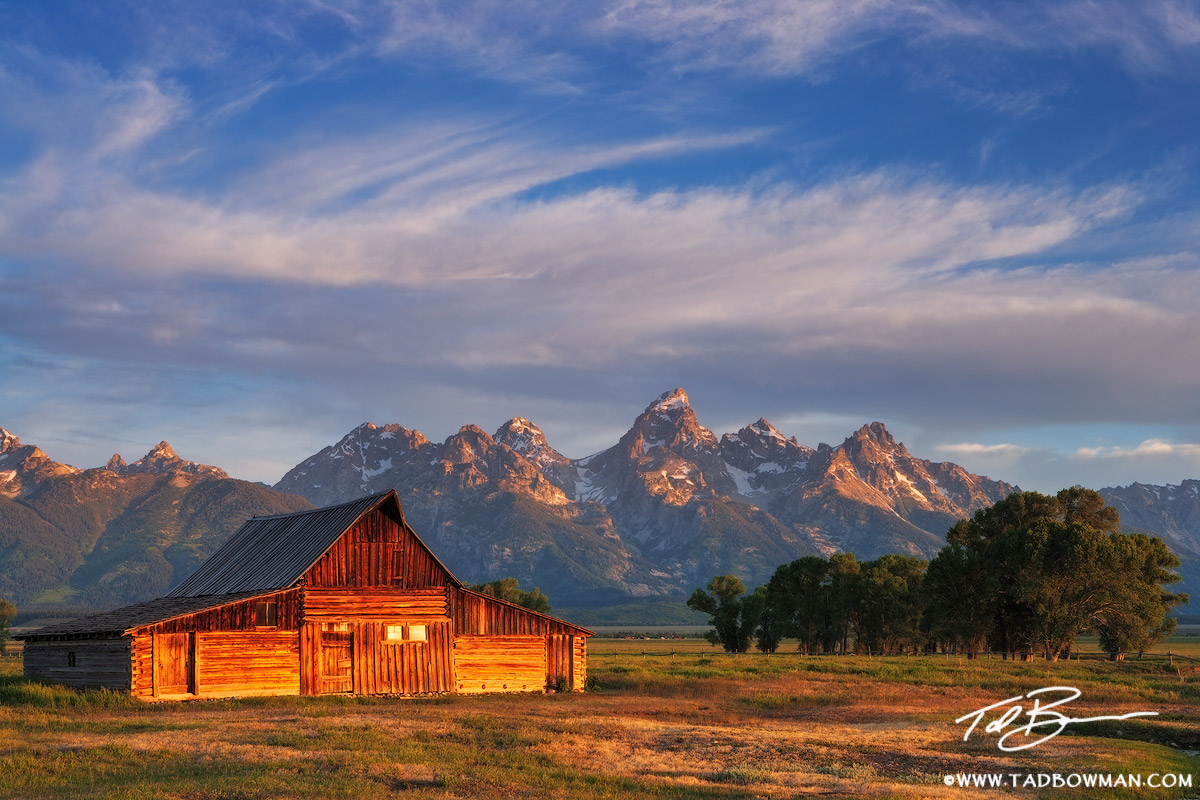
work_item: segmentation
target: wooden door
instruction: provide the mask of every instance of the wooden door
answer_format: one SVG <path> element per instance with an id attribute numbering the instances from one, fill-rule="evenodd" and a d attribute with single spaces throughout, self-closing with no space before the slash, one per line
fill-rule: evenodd
<path id="1" fill-rule="evenodd" d="M 171 695 L 195 693 L 194 644 L 194 633 L 175 633 L 173 634 L 154 634 L 153 642 L 154 695 Z"/>
<path id="2" fill-rule="evenodd" d="M 353 691 L 353 662 L 354 640 L 353 632 L 349 630 L 327 629 L 321 631 L 320 662 L 320 675 L 318 681 L 318 692 L 322 694 L 339 693 L 348 693 Z"/>

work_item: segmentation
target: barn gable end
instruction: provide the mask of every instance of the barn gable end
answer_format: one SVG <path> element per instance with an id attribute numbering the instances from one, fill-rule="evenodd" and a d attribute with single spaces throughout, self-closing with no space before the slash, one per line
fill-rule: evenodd
<path id="1" fill-rule="evenodd" d="M 405 522 L 395 491 L 324 509 L 248 520 L 220 549 L 165 598 L 26 633 L 26 674 L 79 686 L 105 686 L 151 700 L 267 694 L 423 694 L 453 692 L 534 691 L 563 682 L 572 689 L 584 688 L 588 630 L 471 590 L 453 576 Z"/>

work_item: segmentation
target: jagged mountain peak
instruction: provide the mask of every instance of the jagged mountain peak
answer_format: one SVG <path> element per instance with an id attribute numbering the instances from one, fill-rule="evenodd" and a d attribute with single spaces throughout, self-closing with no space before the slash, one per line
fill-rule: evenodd
<path id="1" fill-rule="evenodd" d="M 680 387 L 658 396 L 635 421 L 631 429 L 622 439 L 620 445 L 637 458 L 659 457 L 670 453 L 690 459 L 700 453 L 715 453 L 718 447 L 718 439 L 711 431 L 700 424 L 694 410 L 689 403 L 687 393 Z"/>
<path id="2" fill-rule="evenodd" d="M 646 409 L 644 413 L 648 414 L 652 412 L 667 413 L 681 410 L 685 408 L 690 408 L 689 398 L 685 390 L 677 387 L 658 396 Z"/>
<path id="3" fill-rule="evenodd" d="M 774 438 L 786 440 L 787 438 L 782 433 L 763 417 L 760 417 L 757 421 L 748 426 L 751 431 Z"/>
<path id="4" fill-rule="evenodd" d="M 490 447 L 495 444 L 493 437 L 479 426 L 472 424 L 468 424 L 460 427 L 459 431 L 450 437 L 450 439 L 461 438 L 478 441 L 485 444 Z"/>
<path id="5" fill-rule="evenodd" d="M 850 438 L 860 440 L 871 440 L 881 444 L 892 446 L 896 446 L 896 441 L 883 422 L 875 421 L 860 427 Z"/>
<path id="6" fill-rule="evenodd" d="M 6 429 L 0 427 L 0 453 L 9 451 L 17 448 L 21 446 L 19 438 Z"/>
<path id="7" fill-rule="evenodd" d="M 371 421 L 360 424 L 345 435 L 336 446 L 346 453 L 353 452 L 355 444 L 378 443 L 382 444 L 383 440 L 396 440 L 406 449 L 415 449 L 425 444 L 429 441 L 419 430 L 409 429 L 401 425 L 393 423 L 380 426 Z"/>
<path id="8" fill-rule="evenodd" d="M 528 419 L 523 417 L 513 417 L 499 427 L 493 437 L 495 441 L 505 443 L 519 452 L 523 452 L 533 446 L 545 443 L 545 437 L 542 430 Z"/>
<path id="9" fill-rule="evenodd" d="M 117 453 L 106 463 L 106 469 L 119 474 L 186 474 L 225 478 L 229 477 L 226 472 L 216 467 L 185 460 L 178 456 L 169 443 L 164 440 L 157 444 L 143 457 L 128 465 Z"/>
<path id="10" fill-rule="evenodd" d="M 544 470 L 565 468 L 570 463 L 568 459 L 549 445 L 542 430 L 525 417 L 514 417 L 500 426 L 493 438 L 496 443 L 508 446 L 514 451 L 522 455 Z M 547 475 L 553 479 L 555 475 Z"/>
<path id="11" fill-rule="evenodd" d="M 52 477 L 80 472 L 77 468 L 52 461 L 38 446 L 21 443 L 17 436 L 0 427 L 0 495 L 14 497 L 32 493 Z"/>
<path id="12" fill-rule="evenodd" d="M 36 445 L 26 445 L 21 443 L 18 437 L 5 429 L 0 428 L 0 458 L 11 457 L 15 458 L 19 457 L 23 460 L 34 459 L 49 459 Z"/>
<path id="13" fill-rule="evenodd" d="M 795 437 L 787 438 L 763 417 L 755 422 L 742 428 L 735 434 L 723 434 L 720 444 L 720 451 L 728 473 L 736 485 L 738 494 L 754 503 L 761 504 L 796 485 L 802 478 L 814 451 L 798 443 Z"/>
<path id="14" fill-rule="evenodd" d="M 163 440 L 150 451 L 145 458 L 150 459 L 160 459 L 170 461 L 176 461 L 181 460 L 167 441 Z"/>

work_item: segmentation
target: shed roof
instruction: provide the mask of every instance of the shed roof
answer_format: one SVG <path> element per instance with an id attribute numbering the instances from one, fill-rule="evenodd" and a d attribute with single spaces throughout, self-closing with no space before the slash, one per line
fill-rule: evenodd
<path id="1" fill-rule="evenodd" d="M 46 637 L 105 636 L 120 636 L 144 625 L 161 622 L 177 617 L 210 609 L 270 593 L 257 591 L 215 596 L 175 598 L 169 597 L 156 599 L 44 627 L 13 636 L 17 639 L 33 639 Z"/>
<path id="2" fill-rule="evenodd" d="M 294 585 L 346 531 L 367 514 L 376 509 L 384 509 L 406 528 L 396 491 L 391 490 L 342 504 L 307 511 L 253 518 L 247 521 L 188 578 L 168 593 L 168 597 L 194 597 L 252 591 L 264 591 L 288 588 Z M 449 571 L 430 553 L 454 583 L 458 584 Z"/>

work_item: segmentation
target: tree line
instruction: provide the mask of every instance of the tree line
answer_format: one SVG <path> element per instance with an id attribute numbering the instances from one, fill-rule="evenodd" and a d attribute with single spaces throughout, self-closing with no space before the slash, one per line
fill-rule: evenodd
<path id="1" fill-rule="evenodd" d="M 748 594 L 742 581 L 731 575 L 718 576 L 688 599 L 687 605 L 710 616 L 709 639 L 729 652 L 745 652 L 753 643 L 764 652 L 774 652 L 785 637 L 798 640 L 801 653 L 961 653 L 970 658 L 985 650 L 1028 659 L 1036 652 L 1051 661 L 1070 654 L 1079 635 L 1096 634 L 1103 649 L 1120 659 L 1126 651 L 1141 652 L 1176 629 L 1171 609 L 1189 601 L 1186 594 L 1168 592 L 1166 586 L 1178 581 L 1179 560 L 1159 538 L 1119 532 L 1119 514 L 1093 490 L 1073 486 L 1051 497 L 1034 492 L 1019 492 L 955 524 L 947 534 L 947 544 L 931 562 L 903 555 L 888 555 L 861 563 L 850 553 L 804 557 L 778 567 L 769 581 Z"/>

